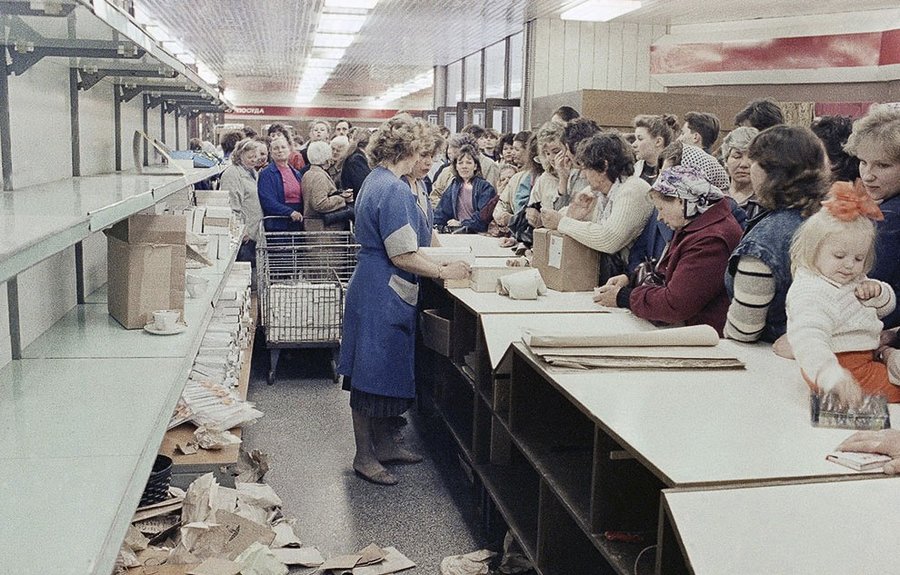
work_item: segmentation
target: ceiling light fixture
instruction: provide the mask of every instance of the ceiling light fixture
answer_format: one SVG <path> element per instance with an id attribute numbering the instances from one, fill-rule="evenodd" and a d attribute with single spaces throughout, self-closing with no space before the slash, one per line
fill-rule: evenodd
<path id="1" fill-rule="evenodd" d="M 325 0 L 324 8 L 333 8 L 340 9 L 345 8 L 354 9 L 371 10 L 377 5 L 378 0 Z"/>
<path id="2" fill-rule="evenodd" d="M 310 59 L 325 60 L 341 60 L 347 50 L 340 48 L 312 48 L 310 55 Z"/>
<path id="3" fill-rule="evenodd" d="M 366 16 L 360 15 L 322 13 L 320 17 L 316 30 L 323 33 L 333 33 L 354 34 L 360 31 L 366 20 Z"/>
<path id="4" fill-rule="evenodd" d="M 560 14 L 561 19 L 567 20 L 605 22 L 641 8 L 641 1 L 637 0 L 587 0 L 587 1 L 572 7 L 564 11 Z"/>
<path id="5" fill-rule="evenodd" d="M 337 48 L 346 48 L 351 45 L 357 36 L 354 34 L 337 34 L 316 32 L 314 36 L 313 45 L 314 47 Z"/>

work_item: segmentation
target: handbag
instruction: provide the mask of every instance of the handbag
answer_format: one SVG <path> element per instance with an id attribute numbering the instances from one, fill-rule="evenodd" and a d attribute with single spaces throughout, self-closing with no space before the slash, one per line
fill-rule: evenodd
<path id="1" fill-rule="evenodd" d="M 322 218 L 325 225 L 331 225 L 353 221 L 355 217 L 354 207 L 351 205 L 347 205 L 331 212 L 326 212 L 322 214 Z"/>

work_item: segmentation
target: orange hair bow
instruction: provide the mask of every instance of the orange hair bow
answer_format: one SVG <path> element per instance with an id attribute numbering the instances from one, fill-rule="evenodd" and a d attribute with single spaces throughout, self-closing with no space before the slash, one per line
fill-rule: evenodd
<path id="1" fill-rule="evenodd" d="M 829 193 L 829 199 L 823 201 L 822 206 L 827 209 L 832 216 L 843 221 L 852 221 L 861 215 L 875 221 L 882 221 L 884 217 L 879 207 L 866 192 L 859 179 L 853 184 L 846 182 L 835 182 L 832 186 Z"/>

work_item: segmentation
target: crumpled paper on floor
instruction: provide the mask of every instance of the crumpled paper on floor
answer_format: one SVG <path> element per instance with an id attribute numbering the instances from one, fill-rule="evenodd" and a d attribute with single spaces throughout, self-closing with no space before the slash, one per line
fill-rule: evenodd
<path id="1" fill-rule="evenodd" d="M 297 565 L 305 567 L 319 567 L 326 561 L 317 548 L 313 547 L 281 547 L 279 548 L 271 548 L 274 555 L 281 561 L 287 565 Z"/>
<path id="2" fill-rule="evenodd" d="M 189 487 L 184 499 L 182 513 L 182 523 L 186 525 L 192 523 L 204 522 L 208 519 L 215 508 L 214 504 L 217 499 L 217 492 L 219 487 L 212 473 L 208 473 L 195 480 Z"/>
<path id="3" fill-rule="evenodd" d="M 446 557 L 441 561 L 440 568 L 441 575 L 489 575 L 489 562 L 497 554 L 486 549 L 468 553 L 469 554 Z"/>
<path id="4" fill-rule="evenodd" d="M 506 575 L 512 575 L 529 571 L 532 569 L 532 564 L 522 552 L 521 548 L 512 535 L 511 532 L 507 532 L 504 539 L 503 553 L 500 565 L 497 570 Z"/>
<path id="5" fill-rule="evenodd" d="M 246 503 L 267 509 L 282 506 L 282 501 L 280 498 L 268 484 L 254 483 L 236 482 L 235 487 L 238 494 L 238 498 Z"/>
<path id="6" fill-rule="evenodd" d="M 249 451 L 241 449 L 239 455 L 239 459 L 236 465 L 237 474 L 236 478 L 236 482 L 248 483 L 259 482 L 261 481 L 269 469 L 268 459 L 268 455 L 256 449 Z"/>
<path id="7" fill-rule="evenodd" d="M 287 566 L 278 559 L 269 548 L 259 543 L 254 543 L 249 547 L 234 560 L 241 565 L 241 575 L 287 575 L 288 571 Z"/>
<path id="8" fill-rule="evenodd" d="M 303 546 L 294 529 L 295 520 L 282 519 L 275 523 L 271 526 L 275 534 L 275 538 L 269 547 L 275 548 L 292 547 L 298 548 Z"/>
<path id="9" fill-rule="evenodd" d="M 237 445 L 241 443 L 241 439 L 228 431 L 215 430 L 204 426 L 199 426 L 194 433 L 194 437 L 201 448 L 209 450 L 217 450 L 222 449 L 231 445 Z"/>

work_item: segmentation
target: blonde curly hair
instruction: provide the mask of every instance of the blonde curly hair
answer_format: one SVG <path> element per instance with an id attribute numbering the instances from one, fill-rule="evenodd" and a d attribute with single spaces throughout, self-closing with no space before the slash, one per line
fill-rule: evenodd
<path id="1" fill-rule="evenodd" d="M 366 151 L 372 163 L 376 165 L 395 164 L 419 152 L 421 129 L 416 127 L 416 120 L 407 113 L 401 113 L 384 122 L 371 136 Z"/>

